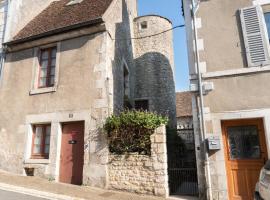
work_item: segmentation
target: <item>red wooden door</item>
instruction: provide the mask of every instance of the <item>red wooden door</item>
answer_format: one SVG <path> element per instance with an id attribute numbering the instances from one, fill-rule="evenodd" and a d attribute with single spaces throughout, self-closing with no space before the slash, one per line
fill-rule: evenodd
<path id="1" fill-rule="evenodd" d="M 82 122 L 73 122 L 71 123 L 64 123 L 62 126 L 62 141 L 61 150 L 60 173 L 60 182 L 68 183 L 72 184 L 81 185 L 82 183 L 83 166 L 84 160 L 84 123 Z"/>

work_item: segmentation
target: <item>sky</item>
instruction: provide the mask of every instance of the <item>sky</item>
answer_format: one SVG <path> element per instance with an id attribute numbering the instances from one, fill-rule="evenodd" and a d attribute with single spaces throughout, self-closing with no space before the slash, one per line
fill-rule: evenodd
<path id="1" fill-rule="evenodd" d="M 186 42 L 185 28 L 179 28 L 174 30 L 174 47 L 175 67 L 175 71 L 176 91 L 185 91 L 189 89 L 189 85 L 188 62 Z M 184 24 L 184 20 L 182 14 L 181 4 L 181 0 L 138 0 L 138 4 L 139 16 L 143 15 L 154 14 L 160 15 L 165 17 L 171 20 L 174 26 L 180 25 Z"/>

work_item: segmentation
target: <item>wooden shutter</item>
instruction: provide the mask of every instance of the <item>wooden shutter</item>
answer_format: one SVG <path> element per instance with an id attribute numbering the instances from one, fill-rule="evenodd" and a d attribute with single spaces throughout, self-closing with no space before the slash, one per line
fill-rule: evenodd
<path id="1" fill-rule="evenodd" d="M 244 8 L 240 10 L 240 16 L 242 27 L 242 29 L 244 40 L 248 65 L 249 67 L 260 66 L 266 65 L 270 63 L 269 48 L 269 40 L 268 38 L 266 26 L 262 9 L 260 6 L 251 6 L 253 7 Z"/>

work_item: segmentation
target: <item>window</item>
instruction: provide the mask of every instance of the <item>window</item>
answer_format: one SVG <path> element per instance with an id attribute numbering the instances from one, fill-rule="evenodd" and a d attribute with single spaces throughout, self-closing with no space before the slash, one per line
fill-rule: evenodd
<path id="1" fill-rule="evenodd" d="M 140 23 L 140 29 L 147 29 L 148 25 L 147 27 L 147 23 L 148 22 L 144 21 Z"/>
<path id="2" fill-rule="evenodd" d="M 267 13 L 264 13 L 265 20 L 268 34 L 268 39 L 270 39 L 270 12 L 265 12 Z"/>
<path id="3" fill-rule="evenodd" d="M 148 100 L 135 100 L 135 109 L 137 110 L 141 110 L 148 111 L 149 109 Z"/>
<path id="4" fill-rule="evenodd" d="M 39 88 L 53 87 L 55 83 L 55 75 L 56 57 L 56 47 L 53 47 L 49 48 L 43 49 L 40 51 L 39 68 L 38 85 L 38 89 Z"/>
<path id="5" fill-rule="evenodd" d="M 41 125 L 34 125 L 33 127 L 32 154 L 32 158 L 47 158 L 49 157 L 50 141 L 51 129 L 51 125 L 49 124 L 43 124 Z"/>
<path id="6" fill-rule="evenodd" d="M 242 28 L 243 37 L 246 51 L 245 50 L 247 61 L 248 67 L 255 67 L 269 65 L 270 63 L 269 39 L 268 37 L 264 18 L 266 18 L 268 25 L 267 25 L 269 28 L 269 14 L 264 14 L 261 6 L 252 6 L 252 7 L 242 8 L 240 11 L 240 16 Z"/>
<path id="7" fill-rule="evenodd" d="M 227 128 L 228 136 L 228 140 L 230 151 L 230 156 L 231 160 L 242 159 L 259 159 L 261 155 L 260 145 L 259 138 L 259 132 L 257 126 L 237 126 L 235 127 L 229 127 Z"/>

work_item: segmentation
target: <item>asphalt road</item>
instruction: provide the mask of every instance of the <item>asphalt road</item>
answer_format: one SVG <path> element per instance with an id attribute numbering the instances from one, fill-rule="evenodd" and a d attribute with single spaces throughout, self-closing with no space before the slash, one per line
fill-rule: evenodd
<path id="1" fill-rule="evenodd" d="M 23 194 L 12 192 L 8 191 L 0 190 L 0 200 L 47 200 L 43 198 L 41 198 L 35 197 Z"/>

